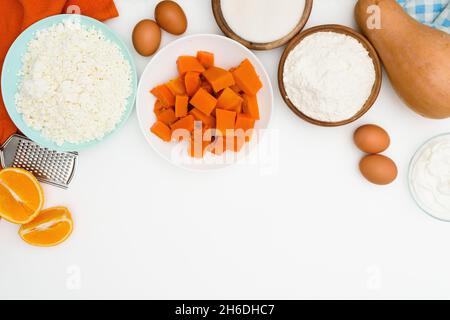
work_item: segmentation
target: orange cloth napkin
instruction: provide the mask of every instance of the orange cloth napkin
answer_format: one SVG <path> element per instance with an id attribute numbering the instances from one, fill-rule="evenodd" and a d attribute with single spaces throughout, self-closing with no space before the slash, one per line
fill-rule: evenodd
<path id="1" fill-rule="evenodd" d="M 8 50 L 18 35 L 25 29 L 32 24 L 46 17 L 62 13 L 66 13 L 69 6 L 75 5 L 79 7 L 81 14 L 92 17 L 99 20 L 104 20 L 119 16 L 113 0 L 0 0 L 0 73 L 3 66 L 3 63 Z M 7 114 L 1 94 L 0 95 L 0 144 L 7 140 L 17 129 L 12 122 Z"/>

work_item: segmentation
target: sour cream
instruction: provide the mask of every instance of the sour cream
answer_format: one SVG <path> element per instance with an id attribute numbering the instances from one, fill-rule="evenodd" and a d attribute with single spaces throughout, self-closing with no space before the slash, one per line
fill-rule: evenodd
<path id="1" fill-rule="evenodd" d="M 421 208 L 431 215 L 439 219 L 450 221 L 450 134 L 442 135 L 432 139 L 423 146 L 417 153 L 413 159 L 410 170 L 409 177 L 410 187 L 414 197 Z"/>
<path id="2" fill-rule="evenodd" d="M 296 26 L 302 17 L 305 6 L 305 0 L 221 0 L 221 7 L 224 18 L 231 29 L 242 38 L 248 41 L 259 43 L 265 43 L 278 40 L 289 34 Z"/>

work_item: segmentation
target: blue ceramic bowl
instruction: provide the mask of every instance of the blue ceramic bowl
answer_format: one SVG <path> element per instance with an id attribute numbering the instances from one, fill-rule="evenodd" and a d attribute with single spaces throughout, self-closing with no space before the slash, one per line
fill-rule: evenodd
<path id="1" fill-rule="evenodd" d="M 79 19 L 81 24 L 90 27 L 94 27 L 103 32 L 106 38 L 118 45 L 124 57 L 130 64 L 132 72 L 132 93 L 128 99 L 126 109 L 120 121 L 114 130 L 105 136 L 103 140 L 110 136 L 124 125 L 133 110 L 137 88 L 137 79 L 136 68 L 132 56 L 123 41 L 109 28 L 104 24 L 94 19 L 85 16 L 64 14 L 49 17 L 38 22 L 29 27 L 18 37 L 9 50 L 4 62 L 1 81 L 3 98 L 9 115 L 17 127 L 28 137 L 42 146 L 57 151 L 79 151 L 97 144 L 102 140 L 92 140 L 90 142 L 78 144 L 66 143 L 60 146 L 43 136 L 40 132 L 29 127 L 23 119 L 22 115 L 18 113 L 15 102 L 15 97 L 21 80 L 18 74 L 22 67 L 22 57 L 27 50 L 28 42 L 34 38 L 36 31 L 47 28 L 68 19 Z"/>

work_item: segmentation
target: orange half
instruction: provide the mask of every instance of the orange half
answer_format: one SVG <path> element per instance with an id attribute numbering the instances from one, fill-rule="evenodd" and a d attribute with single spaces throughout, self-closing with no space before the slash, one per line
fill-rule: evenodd
<path id="1" fill-rule="evenodd" d="M 13 168 L 9 168 L 0 171 L 0 216 L 6 220 L 13 223 L 20 224 L 28 223 L 38 215 L 44 204 L 44 194 L 41 186 L 35 177 L 29 172 L 22 169 Z"/>
<path id="2" fill-rule="evenodd" d="M 22 225 L 19 231 L 19 234 L 24 241 L 32 245 L 45 247 L 54 246 L 63 242 L 69 237 L 73 229 L 73 220 L 70 211 L 64 207 L 53 207 L 42 211 L 34 220 L 26 224 Z"/>

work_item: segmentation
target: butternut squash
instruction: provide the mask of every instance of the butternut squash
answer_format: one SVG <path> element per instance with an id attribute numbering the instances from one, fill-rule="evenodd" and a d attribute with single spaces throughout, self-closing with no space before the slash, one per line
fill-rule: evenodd
<path id="1" fill-rule="evenodd" d="M 190 101 L 190 104 L 195 107 L 202 112 L 207 115 L 210 115 L 216 106 L 217 102 L 217 99 L 215 98 L 205 90 L 201 87 L 192 98 Z"/>
<path id="2" fill-rule="evenodd" d="M 198 109 L 197 108 L 193 108 L 190 112 L 191 115 L 193 115 L 196 121 L 201 121 L 204 126 L 208 128 L 214 128 L 216 124 L 216 121 L 214 117 L 210 115 L 207 115 L 202 112 Z"/>
<path id="3" fill-rule="evenodd" d="M 357 23 L 376 49 L 383 63 L 391 83 L 398 94 L 411 109 L 423 116 L 436 119 L 450 118 L 450 35 L 420 23 L 408 15 L 395 0 L 358 0 L 355 9 L 355 16 Z M 376 28 L 377 19 L 380 24 L 380 28 Z"/>
<path id="4" fill-rule="evenodd" d="M 157 86 L 150 91 L 161 103 L 164 107 L 170 107 L 174 106 L 175 102 L 175 96 L 172 92 L 165 84 Z"/>
<path id="5" fill-rule="evenodd" d="M 243 105 L 243 112 L 252 118 L 258 120 L 260 119 L 259 108 L 258 104 L 257 97 L 255 96 L 244 94 L 243 96 L 244 100 Z"/>
<path id="6" fill-rule="evenodd" d="M 191 115 L 187 115 L 189 116 L 184 117 L 172 124 L 171 124 L 170 128 L 174 131 L 181 129 L 184 129 L 191 132 L 194 130 L 194 124 L 195 120 L 193 116 Z"/>
<path id="7" fill-rule="evenodd" d="M 177 60 L 177 65 L 179 73 L 182 76 L 186 74 L 186 73 L 190 71 L 197 72 L 201 73 L 201 72 L 205 71 L 205 69 L 197 59 L 196 57 L 190 56 L 180 56 Z"/>
<path id="8" fill-rule="evenodd" d="M 211 85 L 215 92 L 217 93 L 223 89 L 228 87 L 234 85 L 235 83 L 233 76 L 230 72 L 224 69 L 217 67 L 211 67 L 202 73 L 203 75 L 206 79 Z"/>
<path id="9" fill-rule="evenodd" d="M 227 135 L 231 129 L 234 135 L 235 122 L 236 120 L 236 113 L 237 112 L 220 109 L 216 109 L 216 128 L 218 131 L 217 133 L 221 135 Z"/>
<path id="10" fill-rule="evenodd" d="M 206 70 L 207 69 L 214 66 L 214 54 L 210 52 L 204 51 L 198 51 L 197 54 L 197 58 Z"/>
<path id="11" fill-rule="evenodd" d="M 158 136 L 160 138 L 164 141 L 169 142 L 171 141 L 171 129 L 164 123 L 160 121 L 158 121 L 154 123 L 154 124 L 151 128 L 151 132 Z"/>
<path id="12" fill-rule="evenodd" d="M 161 102 L 158 100 L 156 100 L 154 105 L 154 109 L 153 110 L 156 116 L 162 112 L 160 111 L 163 111 L 165 109 Z"/>
<path id="13" fill-rule="evenodd" d="M 184 83 L 182 79 L 178 77 L 178 78 L 172 80 L 167 83 L 166 85 L 175 96 L 178 95 L 186 95 L 186 89 Z"/>
<path id="14" fill-rule="evenodd" d="M 219 97 L 218 98 L 217 104 L 217 108 L 221 108 L 227 110 L 234 111 L 238 113 L 242 112 L 241 111 L 241 107 L 243 102 L 243 98 L 238 94 L 233 91 L 233 90 L 229 88 L 225 88 L 221 93 Z"/>
<path id="15" fill-rule="evenodd" d="M 189 97 L 191 97 L 197 92 L 200 87 L 201 84 L 200 75 L 198 72 L 193 72 L 191 71 L 186 73 L 185 78 L 185 84 L 186 92 Z"/>
<path id="16" fill-rule="evenodd" d="M 176 96 L 175 109 L 175 115 L 177 118 L 181 118 L 187 116 L 188 111 L 188 107 L 189 97 L 187 96 Z"/>
<path id="17" fill-rule="evenodd" d="M 255 122 L 255 119 L 254 119 L 249 116 L 245 114 L 238 114 L 236 119 L 235 128 L 235 133 L 237 137 L 240 137 L 240 135 L 243 135 L 246 142 L 250 141 L 253 134 Z"/>
<path id="18" fill-rule="evenodd" d="M 234 78 L 236 85 L 244 92 L 249 95 L 256 95 L 258 91 L 262 88 L 263 85 L 254 67 L 248 59 L 245 59 L 239 66 L 232 70 L 232 74 Z"/>
<path id="19" fill-rule="evenodd" d="M 177 117 L 176 116 L 173 108 L 166 108 L 168 109 L 161 110 L 157 115 L 157 120 L 167 125 L 170 125 L 176 121 L 177 121 Z"/>

